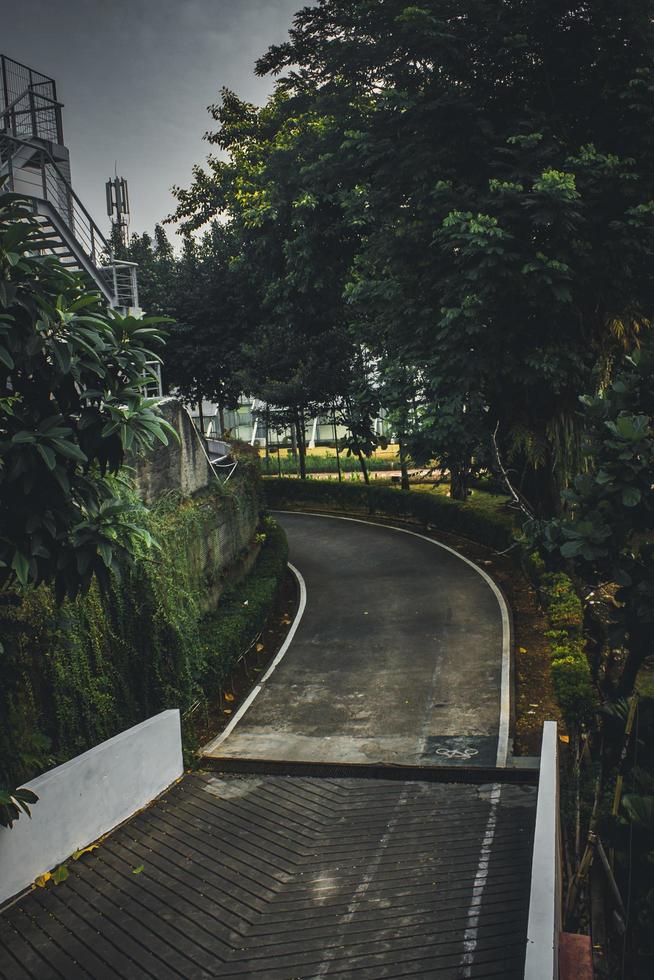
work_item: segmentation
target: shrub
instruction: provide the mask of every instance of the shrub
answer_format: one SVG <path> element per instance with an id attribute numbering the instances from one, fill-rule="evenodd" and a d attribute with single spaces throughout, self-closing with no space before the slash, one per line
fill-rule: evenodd
<path id="1" fill-rule="evenodd" d="M 580 656 L 567 656 L 561 659 L 553 659 L 551 667 L 551 675 L 555 694 L 563 716 L 569 725 L 577 725 L 590 722 L 594 708 L 594 696 L 587 659 L 584 654 Z"/>
<path id="2" fill-rule="evenodd" d="M 545 573 L 540 579 L 540 589 L 547 616 L 552 628 L 546 633 L 552 644 L 551 654 L 552 658 L 551 673 L 555 694 L 564 718 L 570 727 L 588 723 L 591 719 L 595 702 L 593 686 L 582 633 L 583 623 L 583 606 L 571 579 L 563 572 Z"/>
<path id="3" fill-rule="evenodd" d="M 547 606 L 548 617 L 553 628 L 577 632 L 581 630 L 583 625 L 583 609 L 581 601 L 574 588 L 572 581 L 564 572 L 543 574 L 541 581 L 541 590 Z"/>

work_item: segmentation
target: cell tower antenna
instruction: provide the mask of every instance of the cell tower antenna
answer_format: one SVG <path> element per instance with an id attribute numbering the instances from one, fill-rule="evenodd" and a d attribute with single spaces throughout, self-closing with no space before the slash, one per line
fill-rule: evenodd
<path id="1" fill-rule="evenodd" d="M 110 179 L 106 183 L 107 214 L 111 219 L 113 227 L 118 229 L 119 239 L 124 246 L 128 246 L 129 236 L 129 224 L 130 214 L 128 188 L 126 179 L 117 175 L 117 161 L 115 167 L 115 177 Z"/>

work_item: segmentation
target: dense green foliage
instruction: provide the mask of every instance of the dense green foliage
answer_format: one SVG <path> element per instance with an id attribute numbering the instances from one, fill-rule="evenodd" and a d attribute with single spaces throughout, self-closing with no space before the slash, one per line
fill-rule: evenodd
<path id="1" fill-rule="evenodd" d="M 153 349 L 164 342 L 152 319 L 139 320 L 109 311 L 98 293 L 90 293 L 82 277 L 67 272 L 55 259 L 37 256 L 41 232 L 26 203 L 11 194 L 0 196 L 0 589 L 15 581 L 23 585 L 52 582 L 58 595 L 74 595 L 89 588 L 93 580 L 107 586 L 115 558 L 125 561 L 140 543 L 151 543 L 136 506 L 124 500 L 116 481 L 126 450 L 137 452 L 151 447 L 157 439 L 166 442 L 168 425 L 158 416 L 153 401 L 144 397 L 143 384 L 148 375 L 147 362 L 159 360 Z"/>
<path id="2" fill-rule="evenodd" d="M 410 6 L 403 0 L 321 0 L 297 13 L 288 43 L 272 47 L 258 64 L 258 72 L 280 75 L 275 93 L 261 110 L 226 92 L 212 111 L 219 128 L 207 138 L 221 150 L 178 196 L 177 217 L 189 231 L 222 213 L 231 229 L 234 268 L 250 290 L 242 319 L 250 391 L 272 402 L 301 406 L 326 398 L 356 412 L 352 394 L 381 397 L 415 458 L 434 457 L 456 474 L 451 487 L 463 499 L 467 474 L 490 453 L 491 434 L 536 513 L 549 514 L 559 509 L 559 492 L 582 463 L 576 396 L 601 386 L 616 352 L 647 329 L 654 293 L 654 181 L 651 163 L 653 100 L 652 2 L 580 4 L 537 0 L 490 5 L 482 0 L 429 0 Z"/>
<path id="3" fill-rule="evenodd" d="M 243 305 L 244 286 L 229 265 L 234 248 L 230 229 L 216 222 L 200 239 L 186 238 L 181 255 L 176 256 L 162 226 L 155 226 L 154 240 L 146 233 L 132 236 L 128 246 L 115 242 L 118 255 L 139 264 L 139 295 L 142 306 L 150 312 L 172 316 L 175 322 L 169 329 L 163 358 L 163 381 L 166 389 L 181 394 L 186 400 L 198 404 L 202 398 L 214 400 L 221 410 L 235 407 L 243 383 L 238 375 L 243 339 L 241 309 Z"/>
<path id="4" fill-rule="evenodd" d="M 227 497 L 218 489 L 192 500 L 164 499 L 148 514 L 148 530 L 161 543 L 155 557 L 143 551 L 132 566 L 103 593 L 94 582 L 87 594 L 56 604 L 52 588 L 44 585 L 23 590 L 14 605 L 1 607 L 2 631 L 7 640 L 0 668 L 0 779 L 20 781 L 70 757 L 168 706 L 186 710 L 196 699 L 210 696 L 217 681 L 226 674 L 245 641 L 259 630 L 273 602 L 286 558 L 284 534 L 273 523 L 265 528 L 266 536 L 259 560 L 247 579 L 223 593 L 210 616 L 203 613 L 210 576 L 218 576 L 218 554 L 206 554 L 206 540 L 215 526 L 217 514 L 241 506 L 244 494 L 255 492 L 254 484 L 237 486 L 237 497 Z"/>
<path id="5" fill-rule="evenodd" d="M 594 461 L 591 469 L 577 476 L 567 493 L 568 517 L 548 523 L 544 529 L 543 540 L 548 551 L 572 562 L 584 580 L 595 585 L 610 581 L 618 586 L 607 639 L 609 646 L 627 651 L 617 685 L 619 695 L 632 693 L 639 668 L 651 653 L 654 630 L 654 495 L 654 392 L 652 385 L 654 366 L 654 343 L 649 335 L 641 346 L 622 361 L 613 380 L 597 395 L 583 398 L 583 417 L 588 456 Z"/>
<path id="6" fill-rule="evenodd" d="M 563 573 L 547 573 L 540 580 L 540 591 L 551 628 L 547 635 L 551 642 L 551 674 L 556 697 L 568 727 L 576 730 L 583 725 L 587 726 L 591 723 L 596 700 L 593 687 L 583 634 L 583 607 L 570 578 Z"/>

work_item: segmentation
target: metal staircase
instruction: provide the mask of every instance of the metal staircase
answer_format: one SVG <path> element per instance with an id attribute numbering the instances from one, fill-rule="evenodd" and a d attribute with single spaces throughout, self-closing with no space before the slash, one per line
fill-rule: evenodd
<path id="1" fill-rule="evenodd" d="M 107 240 L 71 186 L 69 154 L 63 142 L 62 105 L 57 99 L 54 80 L 0 54 L 0 178 L 6 178 L 2 190 L 16 193 L 30 202 L 35 217 L 41 228 L 44 245 L 42 251 L 56 256 L 65 268 L 85 274 L 104 295 L 111 306 L 124 312 L 139 313 L 136 264 L 116 259 Z"/>

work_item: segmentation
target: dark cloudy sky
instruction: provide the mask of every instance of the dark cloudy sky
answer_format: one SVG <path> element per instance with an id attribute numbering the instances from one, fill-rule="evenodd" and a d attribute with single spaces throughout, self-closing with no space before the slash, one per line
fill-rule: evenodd
<path id="1" fill-rule="evenodd" d="M 114 161 L 129 183 L 132 215 L 131 231 L 149 230 L 173 208 L 170 186 L 189 184 L 192 164 L 203 162 L 210 147 L 201 138 L 212 123 L 205 106 L 216 101 L 220 87 L 229 87 L 249 101 L 262 103 L 274 85 L 272 79 L 254 76 L 254 61 L 271 44 L 285 39 L 294 13 L 309 0 L 23 0 L 11 4 L 11 15 L 1 17 L 0 52 L 56 78 L 59 99 L 64 102 L 64 135 L 71 154 L 73 186 L 103 230 L 107 224 L 103 184 L 114 172 Z"/>

